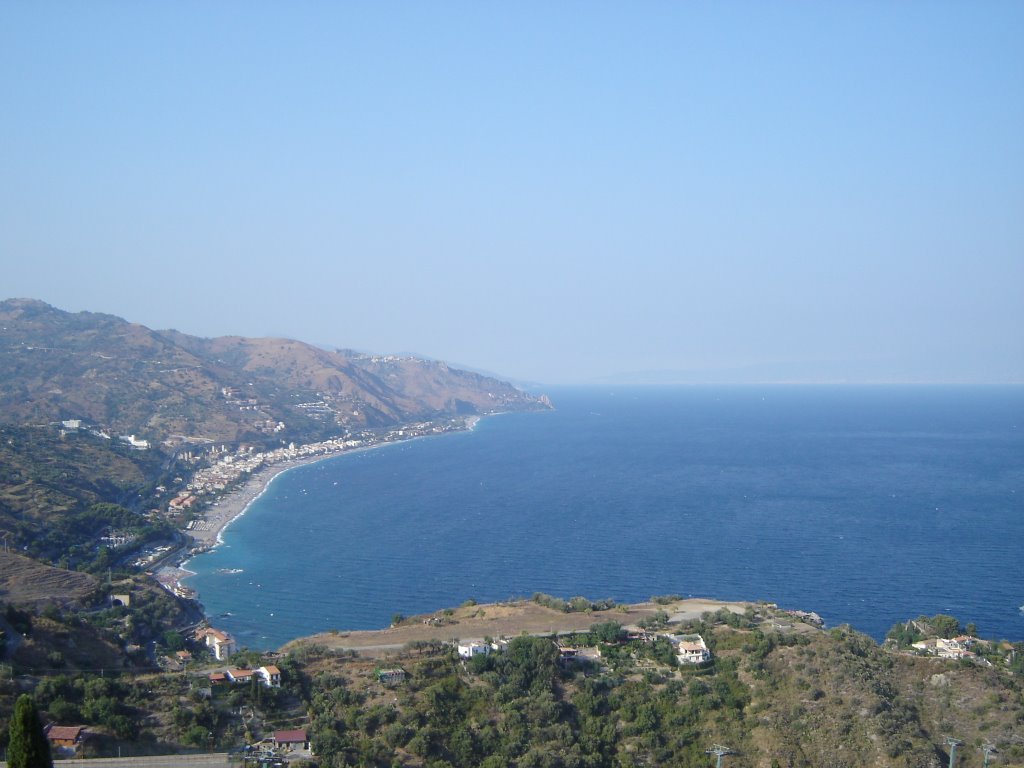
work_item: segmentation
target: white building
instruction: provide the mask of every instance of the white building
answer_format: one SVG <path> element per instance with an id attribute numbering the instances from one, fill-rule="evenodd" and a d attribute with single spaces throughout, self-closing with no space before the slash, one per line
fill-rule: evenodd
<path id="1" fill-rule="evenodd" d="M 120 440 L 128 444 L 133 448 L 140 450 L 147 450 L 150 447 L 149 440 L 139 439 L 133 434 L 131 435 L 123 435 L 119 437 Z"/>
<path id="2" fill-rule="evenodd" d="M 281 673 L 278 667 L 274 665 L 260 666 L 255 672 L 265 686 L 277 688 L 281 686 Z"/>
<path id="3" fill-rule="evenodd" d="M 487 656 L 491 651 L 491 645 L 478 641 L 471 641 L 469 642 L 462 642 L 458 643 L 457 648 L 458 654 L 460 658 L 467 659 L 480 655 Z"/>
<path id="4" fill-rule="evenodd" d="M 711 660 L 711 655 L 701 635 L 696 635 L 669 635 L 668 638 L 675 648 L 677 661 L 681 664 L 699 664 Z"/>
<path id="5" fill-rule="evenodd" d="M 216 659 L 220 661 L 224 661 L 231 655 L 237 651 L 237 645 L 230 635 L 210 627 L 196 631 L 195 636 L 196 640 L 204 643 L 207 647 L 211 649 Z"/>
<path id="6" fill-rule="evenodd" d="M 969 648 L 975 638 L 967 636 L 960 636 L 952 639 L 936 638 L 914 643 L 911 647 L 942 658 L 958 659 L 976 656 Z"/>

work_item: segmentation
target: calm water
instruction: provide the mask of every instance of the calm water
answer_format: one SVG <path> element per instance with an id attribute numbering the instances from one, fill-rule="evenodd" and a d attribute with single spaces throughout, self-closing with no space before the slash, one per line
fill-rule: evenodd
<path id="1" fill-rule="evenodd" d="M 194 586 L 213 621 L 252 648 L 276 647 L 291 638 L 325 630 L 386 627 L 394 613 L 415 614 L 458 604 L 469 598 L 490 601 L 540 592 L 635 601 L 666 593 L 734 599 L 761 599 L 820 613 L 829 625 L 847 622 L 879 639 L 898 620 L 941 611 L 978 624 L 981 635 L 1024 639 L 1024 420 L 1024 388 L 919 388 L 747 387 L 670 389 L 551 390 L 557 412 L 485 418 L 472 433 L 431 438 L 331 459 L 284 473 L 226 534 L 224 546 L 191 562 Z"/>

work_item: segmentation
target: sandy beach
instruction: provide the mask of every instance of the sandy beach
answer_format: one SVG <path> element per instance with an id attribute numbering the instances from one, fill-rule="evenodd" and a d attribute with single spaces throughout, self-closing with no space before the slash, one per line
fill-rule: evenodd
<path id="1" fill-rule="evenodd" d="M 282 461 L 267 465 L 251 475 L 241 486 L 222 496 L 204 510 L 203 517 L 197 521 L 185 532 L 195 540 L 195 550 L 207 550 L 222 542 L 222 534 L 229 525 L 244 513 L 252 502 L 261 495 L 278 475 L 293 468 L 335 457 L 379 448 L 396 443 L 439 436 L 428 434 L 409 437 L 399 440 L 383 440 L 355 448 Z M 474 415 L 465 418 L 463 430 L 473 432 L 482 417 Z"/>
<path id="2" fill-rule="evenodd" d="M 223 541 L 222 534 L 231 523 L 243 515 L 251 503 L 260 496 L 278 475 L 293 468 L 325 459 L 331 456 L 316 456 L 282 462 L 267 466 L 254 473 L 239 487 L 221 497 L 205 509 L 203 516 L 184 532 L 193 539 L 193 545 L 180 551 L 176 560 L 172 560 L 170 564 L 159 567 L 153 574 L 155 579 L 170 590 L 186 596 L 191 594 L 183 581 L 196 574 L 187 568 L 188 562 L 196 554 L 210 550 Z"/>
<path id="3" fill-rule="evenodd" d="M 222 542 L 222 534 L 231 523 L 243 515 L 253 501 L 260 496 L 278 475 L 293 468 L 323 460 L 333 456 L 316 456 L 303 459 L 296 459 L 267 466 L 252 474 L 240 487 L 226 494 L 205 509 L 203 517 L 191 528 L 186 532 L 194 539 L 197 549 L 207 550 Z"/>

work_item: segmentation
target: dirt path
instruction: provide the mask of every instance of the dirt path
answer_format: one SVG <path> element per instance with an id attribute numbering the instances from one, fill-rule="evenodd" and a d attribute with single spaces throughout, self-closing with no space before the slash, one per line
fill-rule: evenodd
<path id="1" fill-rule="evenodd" d="M 379 656 L 400 650 L 408 643 L 434 640 L 446 642 L 484 638 L 513 637 L 522 634 L 561 634 L 588 629 L 594 623 L 615 621 L 627 627 L 635 627 L 638 622 L 653 615 L 660 610 L 668 613 L 672 621 L 684 621 L 698 618 L 703 614 L 724 608 L 734 613 L 743 613 L 751 603 L 728 602 L 696 598 L 683 600 L 664 605 L 641 603 L 610 610 L 585 613 L 564 613 L 547 608 L 531 601 L 463 606 L 446 615 L 443 611 L 407 619 L 401 625 L 382 630 L 323 633 L 289 643 L 285 650 L 304 644 L 319 644 L 334 649 L 354 650 L 364 655 Z"/>

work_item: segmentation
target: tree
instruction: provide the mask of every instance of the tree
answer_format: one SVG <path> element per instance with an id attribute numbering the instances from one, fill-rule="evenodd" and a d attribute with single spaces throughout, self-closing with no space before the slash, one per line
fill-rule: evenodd
<path id="1" fill-rule="evenodd" d="M 9 726 L 9 743 L 7 753 L 7 763 L 10 768 L 52 768 L 53 764 L 49 744 L 44 734 L 42 724 L 33 697 L 23 693 L 18 699 Z"/>
<path id="2" fill-rule="evenodd" d="M 957 636 L 961 631 L 960 623 L 955 617 L 943 614 L 937 614 L 930 619 L 933 630 L 939 637 L 946 638 L 951 638 Z"/>
<path id="3" fill-rule="evenodd" d="M 626 636 L 626 632 L 618 622 L 612 621 L 591 624 L 590 631 L 600 642 L 609 643 L 613 643 L 622 639 Z"/>

